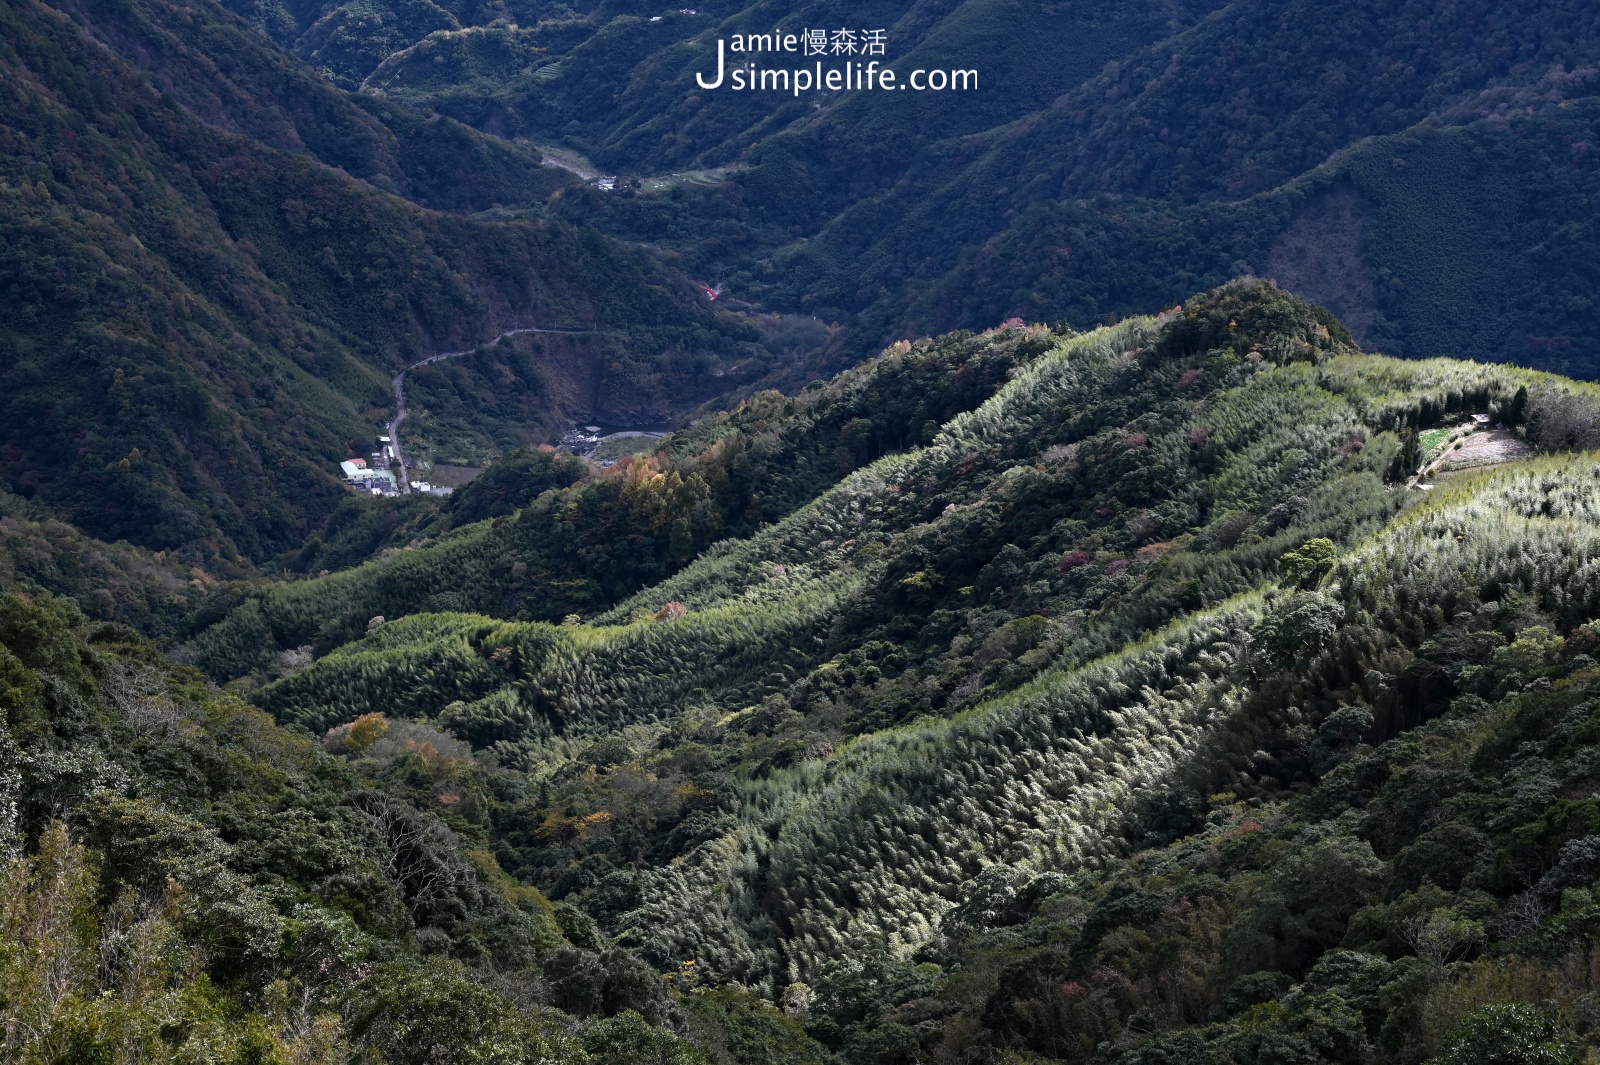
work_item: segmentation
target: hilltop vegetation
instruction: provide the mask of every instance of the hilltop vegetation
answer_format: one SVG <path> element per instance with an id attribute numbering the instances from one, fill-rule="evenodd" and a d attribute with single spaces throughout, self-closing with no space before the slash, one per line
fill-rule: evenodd
<path id="1" fill-rule="evenodd" d="M 508 874 L 577 909 L 677 985 L 735 982 L 779 1002 L 814 1038 L 852 1063 L 962 1060 L 1415 1062 L 1480 1060 L 1520 1041 L 1572 1062 L 1594 1035 L 1593 945 L 1584 911 L 1593 883 L 1588 685 L 1600 591 L 1591 587 L 1600 468 L 1587 456 L 1600 415 L 1596 389 L 1532 371 L 1443 360 L 1408 362 L 1360 353 L 1336 319 L 1263 283 L 1238 283 L 1189 301 L 1180 310 L 1074 336 L 1016 328 L 940 342 L 963 365 L 1014 365 L 1008 379 L 932 433 L 886 438 L 883 457 L 853 456 L 851 472 L 795 481 L 784 515 L 704 553 L 586 621 L 448 612 L 417 594 L 412 558 L 500 542 L 562 501 L 573 516 L 594 482 L 545 488 L 532 455 L 514 477 L 545 493 L 516 513 L 452 531 L 435 545 L 249 600 L 188 652 L 281 721 L 333 736 L 357 720 L 425 721 L 523 785 L 491 814 L 487 844 Z M 941 344 L 890 353 L 789 408 L 762 398 L 665 441 L 652 462 L 627 465 L 617 486 L 680 483 L 752 425 L 792 449 L 819 425 L 848 440 L 848 397 L 941 351 Z M 1485 412 L 1549 455 L 1405 490 L 1423 456 L 1417 435 Z M 358 625 L 321 623 L 380 591 L 402 608 Z M 541 537 L 477 579 L 515 588 L 517 554 Z"/>

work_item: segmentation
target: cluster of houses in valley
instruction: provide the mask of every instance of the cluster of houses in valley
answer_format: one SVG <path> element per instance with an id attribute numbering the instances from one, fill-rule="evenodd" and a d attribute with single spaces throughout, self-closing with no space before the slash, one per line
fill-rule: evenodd
<path id="1" fill-rule="evenodd" d="M 379 449 L 370 454 L 369 459 L 359 458 L 347 459 L 339 464 L 346 483 L 359 491 L 365 491 L 375 495 L 399 495 L 400 491 L 398 480 L 391 468 L 393 449 L 389 436 L 378 436 Z"/>
<path id="2" fill-rule="evenodd" d="M 341 473 L 346 483 L 358 491 L 383 496 L 401 495 L 402 490 L 393 468 L 394 452 L 390 436 L 378 436 L 379 450 L 372 452 L 369 458 L 352 458 L 340 462 Z M 411 492 L 436 495 L 449 495 L 452 491 L 450 487 L 437 486 L 426 481 L 410 480 L 407 486 Z"/>
<path id="3" fill-rule="evenodd" d="M 342 461 L 340 465 L 344 480 L 353 488 L 376 495 L 394 495 L 399 494 L 398 482 L 394 473 L 387 468 L 374 468 L 367 459 L 356 458 Z"/>
<path id="4" fill-rule="evenodd" d="M 481 468 L 466 465 L 442 463 L 431 467 L 432 481 L 410 480 L 402 489 L 396 472 L 399 467 L 390 435 L 377 437 L 378 449 L 365 458 L 349 458 L 340 463 L 341 475 L 347 485 L 358 492 L 381 496 L 397 496 L 406 492 L 447 496 L 482 472 Z M 663 438 L 662 431 L 628 430 L 607 433 L 601 426 L 586 425 L 569 429 L 561 439 L 558 446 L 576 455 L 586 457 L 598 467 L 609 467 L 628 455 L 647 448 L 631 447 L 625 442 L 634 441 L 643 444 Z"/>

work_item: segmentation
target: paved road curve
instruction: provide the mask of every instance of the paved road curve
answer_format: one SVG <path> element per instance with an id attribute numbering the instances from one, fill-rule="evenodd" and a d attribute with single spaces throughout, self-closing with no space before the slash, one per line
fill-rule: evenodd
<path id="1" fill-rule="evenodd" d="M 399 429 L 407 414 L 403 390 L 404 377 L 410 369 L 474 353 L 482 347 L 488 347 L 502 339 L 524 334 L 544 334 L 577 335 L 594 331 L 591 330 L 573 330 L 526 327 L 506 331 L 494 338 L 479 345 L 459 351 L 440 353 L 424 358 L 409 365 L 394 377 L 392 382 L 396 403 L 396 414 L 388 424 L 388 433 L 393 451 L 395 464 L 399 467 L 399 492 L 410 493 L 410 479 L 400 440 Z"/>

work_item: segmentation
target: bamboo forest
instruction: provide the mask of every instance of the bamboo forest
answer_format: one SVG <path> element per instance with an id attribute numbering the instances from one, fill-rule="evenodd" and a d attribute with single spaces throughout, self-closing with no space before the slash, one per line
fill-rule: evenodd
<path id="1" fill-rule="evenodd" d="M 1600 387 L 1513 365 L 1365 354 L 1335 316 L 1264 281 L 1242 279 L 1159 312 L 1087 330 L 1019 323 L 907 342 L 796 394 L 760 390 L 605 467 L 550 448 L 517 450 L 444 502 L 396 510 L 383 530 L 364 511 L 303 553 L 318 568 L 278 582 L 219 581 L 202 596 L 130 546 L 93 552 L 8 496 L 0 622 L 1 1015 L 7 1059 L 27 1062 L 756 1063 L 1573 1063 L 1592 1061 L 1600 1020 L 1600 462 Z M 358 535 L 386 544 L 355 565 L 322 565 Z"/>

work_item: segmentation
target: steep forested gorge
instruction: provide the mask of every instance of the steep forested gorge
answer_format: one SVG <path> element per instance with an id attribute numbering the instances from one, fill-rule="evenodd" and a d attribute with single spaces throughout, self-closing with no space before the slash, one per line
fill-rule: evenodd
<path id="1" fill-rule="evenodd" d="M 302 69 L 221 11 L 150 3 L 58 9 L 41 4 L 9 4 L 3 15 L 0 152 L 4 287 L 0 334 L 5 399 L 0 414 L 0 480 L 95 537 L 183 553 L 189 564 L 246 568 L 302 544 L 341 500 L 337 461 L 370 445 L 392 400 L 388 377 L 417 356 L 469 346 L 514 326 L 543 325 L 590 331 L 549 340 L 551 351 L 515 391 L 514 412 L 530 432 L 554 433 L 572 414 L 658 419 L 731 385 L 714 374 L 754 351 L 752 328 L 717 316 L 686 285 L 647 255 L 583 229 L 548 221 L 479 222 L 422 208 L 514 206 L 551 187 L 537 155 L 438 118 L 425 120 L 372 103 L 364 107 Z M 480 369 L 483 391 L 506 390 L 492 355 Z"/>

